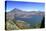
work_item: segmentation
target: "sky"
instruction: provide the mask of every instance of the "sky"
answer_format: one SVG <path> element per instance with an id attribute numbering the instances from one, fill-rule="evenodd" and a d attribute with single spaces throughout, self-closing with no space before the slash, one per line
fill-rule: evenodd
<path id="1" fill-rule="evenodd" d="M 7 8 L 6 6 L 6 12 L 8 12 L 14 9 L 15 8 L 19 9 L 23 11 L 44 11 L 45 6 L 44 8 L 45 4 L 44 3 L 40 3 L 34 2 L 29 2 L 17 1 L 7 1 L 7 6 L 6 4 Z"/>
<path id="2" fill-rule="evenodd" d="M 7 1 L 22 1 L 33 2 L 45 2 L 45 0 L 4 0 Z"/>

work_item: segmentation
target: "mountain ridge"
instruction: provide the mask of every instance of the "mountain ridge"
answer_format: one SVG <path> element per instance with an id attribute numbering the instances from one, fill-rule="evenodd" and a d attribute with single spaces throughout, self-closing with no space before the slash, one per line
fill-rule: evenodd
<path id="1" fill-rule="evenodd" d="M 6 12 L 7 14 L 6 13 L 7 19 L 14 19 L 16 17 L 27 18 L 31 17 L 32 15 L 43 16 L 44 16 L 44 12 L 36 11 L 32 11 L 28 12 L 20 10 L 16 8 L 11 11 L 10 12 Z"/>

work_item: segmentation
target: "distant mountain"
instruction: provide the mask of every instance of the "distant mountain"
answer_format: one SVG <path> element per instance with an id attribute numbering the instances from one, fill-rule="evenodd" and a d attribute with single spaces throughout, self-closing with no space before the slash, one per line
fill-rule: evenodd
<path id="1" fill-rule="evenodd" d="M 18 29 L 23 27 L 26 28 L 39 28 L 41 24 L 41 22 L 43 18 L 44 14 L 45 16 L 44 12 L 38 11 L 30 11 L 30 12 L 19 10 L 21 9 L 14 8 L 16 9 L 11 10 L 10 12 L 6 12 L 6 22 L 7 20 L 6 25 L 7 27 L 5 28 L 10 29 Z M 12 28 L 10 27 L 13 26 Z"/>
<path id="2" fill-rule="evenodd" d="M 16 8 L 10 11 L 11 12 L 6 12 L 6 15 L 7 19 L 11 19 L 11 20 L 15 18 L 16 17 L 27 18 L 31 17 L 33 15 L 37 15 L 44 16 L 44 12 L 38 11 L 31 11 L 29 12 L 20 10 Z"/>

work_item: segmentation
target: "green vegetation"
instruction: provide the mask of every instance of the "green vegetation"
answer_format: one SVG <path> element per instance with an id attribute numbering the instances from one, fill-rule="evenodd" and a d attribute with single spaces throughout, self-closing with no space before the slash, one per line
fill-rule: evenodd
<path id="1" fill-rule="evenodd" d="M 6 29 L 8 30 L 12 30 L 19 29 L 13 21 L 6 21 Z"/>
<path id="2" fill-rule="evenodd" d="M 16 24 L 20 29 L 29 29 L 30 28 L 30 24 L 26 23 L 28 22 L 22 21 L 17 21 Z"/>
<path id="3" fill-rule="evenodd" d="M 38 23 L 36 24 L 35 24 L 31 27 L 34 28 L 40 28 L 41 24 L 42 23 Z"/>
<path id="4" fill-rule="evenodd" d="M 6 21 L 6 28 L 7 30 L 11 30 L 22 29 L 28 29 L 30 27 L 29 24 L 23 21 L 16 21 L 16 23 L 14 23 L 15 21 L 14 22 L 9 20 L 10 21 Z"/>
<path id="5" fill-rule="evenodd" d="M 25 29 L 29 29 L 36 28 L 40 28 L 40 25 L 42 24 L 39 23 L 32 26 L 30 26 L 32 25 L 24 21 L 16 20 L 9 20 L 7 21 L 6 22 L 6 29 L 9 30 L 14 30 Z"/>

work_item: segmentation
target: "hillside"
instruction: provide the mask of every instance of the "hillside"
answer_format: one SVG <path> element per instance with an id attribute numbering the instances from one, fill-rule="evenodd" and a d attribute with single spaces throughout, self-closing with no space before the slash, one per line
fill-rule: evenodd
<path id="1" fill-rule="evenodd" d="M 14 19 L 14 17 L 20 17 L 24 18 L 31 17 L 33 15 L 37 15 L 44 16 L 44 12 L 36 11 L 32 11 L 28 12 L 20 10 L 15 8 L 16 9 L 11 10 L 13 11 L 7 12 L 6 17 L 10 19 Z"/>
<path id="2" fill-rule="evenodd" d="M 15 30 L 15 29 L 29 29 L 29 28 L 39 28 L 40 27 L 41 21 L 39 20 L 39 23 L 34 25 L 34 26 L 31 26 L 31 23 L 30 22 L 32 19 L 33 21 L 36 22 L 36 21 L 34 21 L 35 19 L 36 18 L 36 20 L 38 20 L 37 17 L 34 18 L 32 18 L 32 16 L 40 16 L 42 18 L 44 16 L 44 12 L 41 12 L 41 11 L 30 11 L 30 12 L 24 11 L 17 9 L 16 7 L 15 9 L 12 10 L 10 12 L 6 12 L 6 28 L 7 28 L 7 30 L 11 30 L 14 29 Z M 29 19 L 30 21 L 27 21 L 28 19 L 25 19 L 25 18 L 32 18 L 31 20 Z M 19 20 L 16 19 L 17 16 L 18 18 L 22 18 Z M 25 21 L 22 20 L 25 19 Z M 41 16 L 42 16 L 42 17 Z M 39 18 L 39 17 L 38 17 Z M 33 20 L 34 19 L 34 20 Z M 38 21 L 37 21 L 38 22 Z M 29 23 L 30 23 L 30 24 Z"/>

